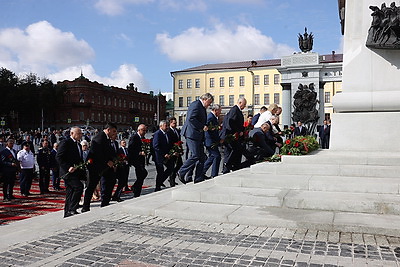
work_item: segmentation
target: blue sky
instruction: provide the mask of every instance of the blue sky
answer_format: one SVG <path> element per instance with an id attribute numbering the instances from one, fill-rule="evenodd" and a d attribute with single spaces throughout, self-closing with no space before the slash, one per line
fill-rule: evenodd
<path id="1" fill-rule="evenodd" d="M 248 60 L 271 59 L 299 51 L 297 37 L 298 33 L 304 33 L 304 26 L 315 35 L 313 51 L 324 55 L 334 50 L 338 53 L 342 53 L 342 41 L 338 13 L 337 0 L 0 0 L 0 66 L 19 74 L 32 72 L 55 81 L 74 79 L 80 75 L 81 69 L 87 78 L 109 85 L 123 87 L 132 82 L 143 92 L 153 91 L 172 92 L 172 79 L 169 72 L 204 64 Z"/>

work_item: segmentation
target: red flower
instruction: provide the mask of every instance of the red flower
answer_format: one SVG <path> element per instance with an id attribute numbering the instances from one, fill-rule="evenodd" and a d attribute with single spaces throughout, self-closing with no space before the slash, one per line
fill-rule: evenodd
<path id="1" fill-rule="evenodd" d="M 238 140 L 239 138 L 239 134 L 237 131 L 234 135 L 235 140 Z"/>
<path id="2" fill-rule="evenodd" d="M 149 139 L 142 139 L 142 142 L 148 144 L 152 143 L 151 142 L 151 140 Z"/>
<path id="3" fill-rule="evenodd" d="M 297 142 L 293 145 L 296 147 L 300 146 L 299 145 L 299 143 Z"/>
<path id="4" fill-rule="evenodd" d="M 11 154 L 7 157 L 11 159 L 14 157 L 11 155 Z"/>
<path id="5" fill-rule="evenodd" d="M 290 126 L 290 128 L 293 132 L 295 128 L 292 126 Z"/>
<path id="6" fill-rule="evenodd" d="M 289 152 L 288 151 L 288 155 L 291 155 L 293 153 Z"/>
<path id="7" fill-rule="evenodd" d="M 182 146 L 183 145 L 183 141 L 179 141 L 175 143 L 179 146 Z"/>
<path id="8" fill-rule="evenodd" d="M 88 164 L 92 164 L 93 163 L 93 159 L 91 158 L 90 157 L 87 161 Z"/>
<path id="9" fill-rule="evenodd" d="M 290 141 L 292 140 L 288 139 L 284 142 L 288 145 L 292 142 Z"/>

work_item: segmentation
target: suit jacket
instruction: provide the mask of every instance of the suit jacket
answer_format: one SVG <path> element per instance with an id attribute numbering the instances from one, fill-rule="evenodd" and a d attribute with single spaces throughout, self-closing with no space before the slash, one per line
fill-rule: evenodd
<path id="1" fill-rule="evenodd" d="M 204 137 L 203 129 L 206 124 L 207 114 L 206 115 L 206 110 L 201 101 L 199 100 L 195 100 L 197 101 L 192 102 L 189 107 L 187 113 L 187 118 L 182 128 L 182 135 L 188 138 L 195 140 L 202 141 Z"/>
<path id="2" fill-rule="evenodd" d="M 168 142 L 167 139 L 164 133 L 159 129 L 154 133 L 153 140 L 153 146 L 155 153 L 155 162 L 158 163 L 163 163 L 164 159 L 165 159 L 165 155 L 169 153 L 171 146 L 171 145 L 168 139 Z"/>
<path id="3" fill-rule="evenodd" d="M 321 127 L 320 125 L 319 134 L 320 138 L 323 138 L 330 135 L 330 125 L 326 125 L 326 127 L 324 130 L 324 125 L 322 125 Z"/>
<path id="4" fill-rule="evenodd" d="M 96 135 L 92 140 L 91 145 L 89 152 L 88 158 L 93 160 L 93 164 L 89 164 L 89 170 L 95 174 L 99 174 L 109 168 L 107 164 L 108 161 L 113 161 L 117 155 L 117 151 L 112 147 L 111 142 L 115 142 L 113 143 L 116 144 L 116 148 L 118 147 L 117 142 L 110 140 L 107 135 L 102 131 Z"/>
<path id="5" fill-rule="evenodd" d="M 205 132 L 205 146 L 207 147 L 211 147 L 213 144 L 218 143 L 219 143 L 220 139 L 219 134 L 219 130 L 217 129 L 213 130 L 209 130 Z M 216 117 L 212 112 L 210 112 L 207 117 L 207 125 L 211 125 L 215 126 L 219 125 L 218 119 Z"/>
<path id="6" fill-rule="evenodd" d="M 173 145 L 175 143 L 179 141 L 181 141 L 181 133 L 180 133 L 181 131 L 177 128 L 175 128 L 176 132 L 176 133 L 170 128 L 167 129 L 168 140 L 169 138 L 169 143 Z"/>
<path id="7" fill-rule="evenodd" d="M 252 123 L 252 125 L 254 125 L 258 122 L 259 116 L 260 118 L 261 113 L 257 113 L 257 114 L 253 116 Z"/>
<path id="8" fill-rule="evenodd" d="M 139 154 L 142 150 L 142 141 L 140 136 L 136 133 L 132 135 L 129 141 L 128 148 L 128 155 L 129 165 L 132 165 L 136 167 L 143 166 L 145 166 L 145 156 Z"/>
<path id="9" fill-rule="evenodd" d="M 249 137 L 253 138 L 253 140 L 252 142 L 255 147 L 259 147 L 265 149 L 263 150 L 268 150 L 269 145 L 267 143 L 267 137 L 265 133 L 263 132 L 261 128 L 255 128 L 249 132 Z"/>
<path id="10" fill-rule="evenodd" d="M 5 148 L 5 149 L 1 151 L 0 155 L 2 168 L 2 172 L 7 173 L 14 173 L 18 170 L 18 166 L 13 166 L 12 167 L 12 163 L 16 163 L 18 165 L 18 160 L 13 155 L 10 151 L 9 149 Z M 12 149 L 16 157 L 17 153 L 14 149 L 13 149 Z"/>
<path id="11" fill-rule="evenodd" d="M 301 130 L 301 132 L 299 127 L 297 127 L 295 128 L 294 132 L 294 136 L 303 136 L 307 135 L 307 130 L 303 125 Z"/>
<path id="12" fill-rule="evenodd" d="M 68 173 L 69 168 L 83 163 L 78 147 L 81 146 L 79 142 L 76 143 L 72 138 L 65 138 L 60 144 L 57 151 L 56 158 L 60 168 L 60 177 Z M 64 178 L 70 178 L 74 177 L 84 181 L 86 175 L 85 170 L 81 169 L 82 170 L 76 170 L 75 172 L 71 173 Z"/>
<path id="13" fill-rule="evenodd" d="M 237 132 L 242 132 L 244 129 L 243 125 L 244 123 L 244 119 L 243 114 L 239 107 L 235 104 L 225 116 L 223 122 L 222 131 L 221 129 L 220 138 L 225 140 L 225 136 L 229 134 L 233 134 Z"/>

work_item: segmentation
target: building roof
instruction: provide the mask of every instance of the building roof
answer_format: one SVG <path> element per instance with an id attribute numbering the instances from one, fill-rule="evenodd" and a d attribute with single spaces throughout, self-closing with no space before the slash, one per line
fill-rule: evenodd
<path id="1" fill-rule="evenodd" d="M 171 72 L 172 74 L 180 72 L 185 72 L 202 71 L 213 70 L 236 69 L 250 68 L 271 67 L 276 67 L 281 65 L 281 59 L 272 59 L 268 60 L 261 60 L 251 61 L 233 62 L 225 63 L 207 64 L 177 71 Z M 331 53 L 333 54 L 320 55 L 320 63 L 326 63 L 343 62 L 343 54 L 339 54 Z"/>

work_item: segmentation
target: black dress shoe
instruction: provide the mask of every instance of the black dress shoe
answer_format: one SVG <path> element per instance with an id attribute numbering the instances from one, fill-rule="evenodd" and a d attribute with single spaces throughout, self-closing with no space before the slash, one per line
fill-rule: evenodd
<path id="1" fill-rule="evenodd" d="M 155 190 L 155 192 L 161 191 L 161 188 L 160 187 L 156 187 Z"/>
<path id="2" fill-rule="evenodd" d="M 203 180 L 198 180 L 196 181 L 195 179 L 194 184 L 195 184 L 199 183 L 205 181 Z"/>
<path id="3" fill-rule="evenodd" d="M 120 202 L 124 201 L 124 200 L 120 198 L 121 197 L 115 198 L 113 196 L 112 200 L 115 201 Z"/>
<path id="4" fill-rule="evenodd" d="M 84 206 L 81 210 L 81 214 L 82 213 L 90 211 L 90 208 L 84 208 Z"/>
<path id="5" fill-rule="evenodd" d="M 163 183 L 162 182 L 161 187 L 165 187 L 164 188 L 167 186 Z"/>
<path id="6" fill-rule="evenodd" d="M 211 177 L 204 175 L 203 174 L 203 179 L 206 180 L 212 179 L 211 178 Z"/>
<path id="7" fill-rule="evenodd" d="M 179 172 L 177 172 L 177 176 L 180 181 L 184 184 L 186 184 L 186 182 L 184 178 L 182 177 L 181 176 Z"/>
<path id="8" fill-rule="evenodd" d="M 169 179 L 170 188 L 171 187 L 173 187 L 177 185 L 177 183 L 173 180 Z"/>

